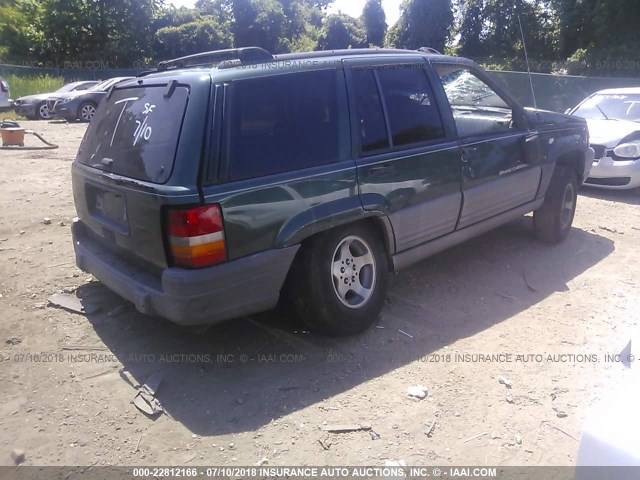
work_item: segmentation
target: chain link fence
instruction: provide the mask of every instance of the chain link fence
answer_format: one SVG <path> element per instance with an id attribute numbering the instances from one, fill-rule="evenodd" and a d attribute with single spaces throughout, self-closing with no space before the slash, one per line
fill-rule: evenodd
<path id="1" fill-rule="evenodd" d="M 126 76 L 135 76 L 144 70 L 140 68 L 138 69 L 133 68 L 127 69 L 91 68 L 66 68 L 44 67 L 35 67 L 6 64 L 0 64 L 0 76 L 7 76 L 12 74 L 18 76 L 33 77 L 48 76 L 62 78 L 65 83 L 76 81 L 104 80 L 115 77 Z"/>
<path id="2" fill-rule="evenodd" d="M 627 87 L 640 87 L 640 78 L 622 78 L 590 77 L 533 73 L 531 73 L 537 108 L 559 112 L 564 112 L 568 109 L 574 107 L 586 97 L 600 90 Z M 489 72 L 518 100 L 525 106 L 533 107 L 534 105 L 528 73 L 524 72 L 498 71 Z"/>

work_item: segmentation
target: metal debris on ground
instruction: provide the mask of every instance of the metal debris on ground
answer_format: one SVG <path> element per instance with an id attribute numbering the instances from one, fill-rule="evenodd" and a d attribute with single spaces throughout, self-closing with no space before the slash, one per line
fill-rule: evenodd
<path id="1" fill-rule="evenodd" d="M 320 427 L 321 430 L 326 432 L 333 433 L 346 433 L 358 431 L 368 431 L 372 430 L 372 426 L 368 424 L 355 424 L 333 425 L 324 425 Z"/>
<path id="2" fill-rule="evenodd" d="M 411 398 L 421 400 L 427 397 L 428 393 L 428 388 L 421 385 L 410 387 L 407 390 L 407 396 Z"/>
<path id="3" fill-rule="evenodd" d="M 503 385 L 509 389 L 511 389 L 513 385 L 513 383 L 509 378 L 505 377 L 499 377 L 498 380 L 499 383 Z"/>
<path id="4" fill-rule="evenodd" d="M 53 305 L 75 313 L 90 315 L 99 311 L 101 307 L 73 296 L 65 294 L 54 294 L 47 299 Z"/>
<path id="5" fill-rule="evenodd" d="M 332 440 L 328 437 L 327 438 L 321 439 L 318 440 L 318 442 L 325 451 L 328 451 L 332 445 L 333 444 Z"/>
<path id="6" fill-rule="evenodd" d="M 599 226 L 599 229 L 610 233 L 624 235 L 624 232 L 622 232 L 614 228 L 609 227 L 605 226 Z"/>
<path id="7" fill-rule="evenodd" d="M 156 397 L 157 392 L 163 379 L 162 373 L 156 372 L 148 378 L 144 385 L 142 385 L 133 401 L 134 405 L 142 412 L 149 416 L 154 416 L 164 412 L 163 408 L 160 402 Z"/>
<path id="8" fill-rule="evenodd" d="M 488 432 L 484 432 L 469 438 L 464 441 L 463 443 L 468 443 L 472 441 L 483 437 L 490 434 Z"/>
<path id="9" fill-rule="evenodd" d="M 538 292 L 538 289 L 529 282 L 527 275 L 526 270 L 523 270 L 522 275 L 525 283 L 527 287 L 530 291 L 534 293 Z"/>
<path id="10" fill-rule="evenodd" d="M 26 454 L 23 450 L 19 449 L 13 449 L 11 453 L 11 458 L 16 465 L 20 465 L 24 462 L 26 458 Z"/>
<path id="11" fill-rule="evenodd" d="M 107 314 L 108 317 L 115 317 L 120 315 L 127 311 L 129 309 L 128 305 L 122 304 L 109 311 Z"/>
<path id="12" fill-rule="evenodd" d="M 425 435 L 430 438 L 435 430 L 436 425 L 436 421 L 434 420 L 430 422 L 429 427 L 425 432 Z"/>

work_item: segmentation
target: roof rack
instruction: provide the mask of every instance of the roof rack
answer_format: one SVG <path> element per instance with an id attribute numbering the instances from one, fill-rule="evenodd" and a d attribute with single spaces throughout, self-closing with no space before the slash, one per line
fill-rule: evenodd
<path id="1" fill-rule="evenodd" d="M 158 64 L 157 71 L 164 71 L 171 69 L 184 68 L 190 66 L 196 66 L 214 64 L 219 64 L 224 62 L 233 61 L 242 63 L 261 62 L 273 59 L 273 55 L 264 49 L 257 47 L 246 47 L 241 48 L 204 52 L 161 62 Z M 195 62 L 201 60 L 200 64 Z"/>
<path id="2" fill-rule="evenodd" d="M 442 53 L 435 49 L 431 47 L 422 47 L 417 50 L 424 53 L 436 54 L 437 55 L 442 55 Z"/>
<path id="3" fill-rule="evenodd" d="M 140 73 L 137 77 L 142 77 L 153 73 L 176 69 L 191 67 L 219 66 L 217 68 L 231 68 L 235 66 L 273 61 L 329 57 L 338 55 L 353 56 L 368 54 L 409 54 L 417 52 L 440 55 L 442 54 L 432 47 L 422 47 L 417 50 L 398 49 L 370 48 L 342 50 L 319 51 L 273 55 L 260 47 L 242 47 L 244 48 L 229 49 L 205 52 L 200 53 L 160 62 L 156 69 L 148 70 Z"/>

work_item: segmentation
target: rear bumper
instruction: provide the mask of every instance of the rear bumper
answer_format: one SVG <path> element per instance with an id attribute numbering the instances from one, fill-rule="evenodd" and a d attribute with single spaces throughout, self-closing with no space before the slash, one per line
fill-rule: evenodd
<path id="1" fill-rule="evenodd" d="M 614 189 L 631 189 L 640 187 L 640 160 L 619 161 L 615 161 L 611 158 L 606 156 L 593 163 L 589 177 L 585 183 L 589 186 Z"/>
<path id="2" fill-rule="evenodd" d="M 6 112 L 12 110 L 14 106 L 13 103 L 15 102 L 11 99 L 8 99 L 8 100 L 4 102 L 0 102 L 0 112 Z"/>
<path id="3" fill-rule="evenodd" d="M 158 277 L 135 266 L 101 246 L 87 235 L 81 222 L 76 220 L 72 228 L 73 242 L 76 255 L 76 262 L 79 268 L 93 275 L 110 289 L 135 305 L 137 310 L 144 314 L 163 317 L 177 324 L 186 326 L 215 324 L 226 320 L 271 309 L 277 304 L 282 286 L 299 246 L 268 251 L 202 270 L 188 270 L 176 268 L 168 268 Z"/>

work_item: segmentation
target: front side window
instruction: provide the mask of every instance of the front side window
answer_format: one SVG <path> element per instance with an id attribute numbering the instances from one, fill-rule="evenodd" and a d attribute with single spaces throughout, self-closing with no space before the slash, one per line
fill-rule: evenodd
<path id="1" fill-rule="evenodd" d="M 394 147 L 423 143 L 442 138 L 445 136 L 444 128 L 440 114 L 425 72 L 420 65 L 394 65 L 377 69 L 385 103 Z"/>
<path id="2" fill-rule="evenodd" d="M 461 137 L 487 134 L 509 130 L 512 126 L 513 113 L 511 108 L 507 103 L 496 91 L 473 73 L 469 68 L 458 65 L 449 65 L 439 64 L 436 68 L 448 99 L 451 106 L 458 133 Z"/>
<path id="3" fill-rule="evenodd" d="M 232 180 L 240 180 L 311 167 L 335 162 L 339 160 L 340 133 L 338 87 L 335 69 L 271 76 L 234 82 L 231 119 L 230 176 Z"/>

